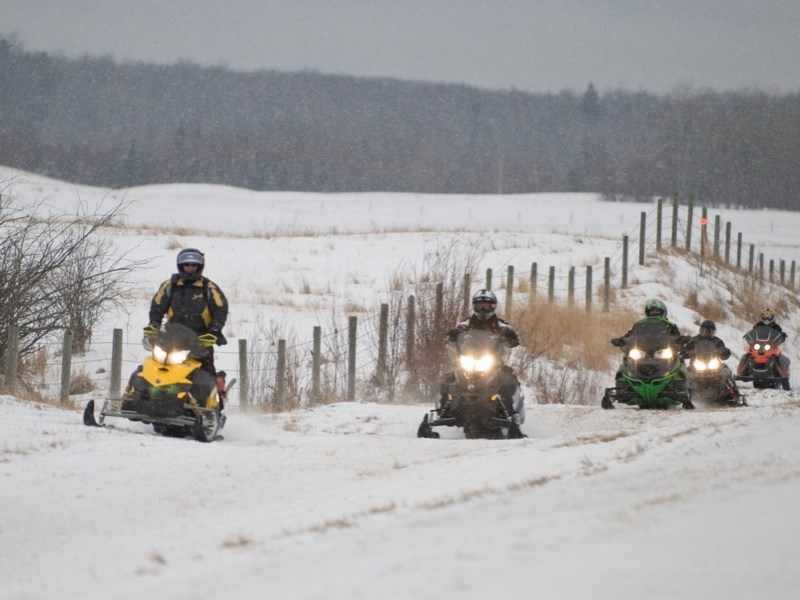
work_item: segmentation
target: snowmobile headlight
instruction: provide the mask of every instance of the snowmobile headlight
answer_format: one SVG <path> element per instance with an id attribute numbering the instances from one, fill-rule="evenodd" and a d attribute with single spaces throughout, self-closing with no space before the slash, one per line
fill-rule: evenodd
<path id="1" fill-rule="evenodd" d="M 704 361 L 697 359 L 696 358 L 693 362 L 693 366 L 694 370 L 699 372 L 701 371 L 705 371 L 709 369 L 709 364 Z"/>
<path id="2" fill-rule="evenodd" d="M 671 347 L 667 347 L 654 352 L 654 357 L 657 359 L 670 359 L 674 358 L 674 353 Z"/>
<path id="3" fill-rule="evenodd" d="M 641 350 L 637 348 L 633 347 L 628 353 L 628 357 L 633 360 L 637 360 L 641 359 L 645 357 L 645 353 Z"/>
<path id="4" fill-rule="evenodd" d="M 756 343 L 754 346 L 753 346 L 756 351 L 760 351 L 762 348 L 761 344 Z"/>
<path id="5" fill-rule="evenodd" d="M 489 354 L 477 358 L 467 355 L 461 355 L 459 358 L 461 368 L 466 372 L 470 373 L 475 372 L 486 372 L 491 368 L 494 362 L 493 356 Z"/>
<path id="6" fill-rule="evenodd" d="M 159 346 L 154 346 L 152 352 L 155 360 L 160 363 L 168 365 L 173 365 L 182 364 L 188 358 L 189 352 L 188 350 L 179 350 L 168 352 Z"/>
<path id="7" fill-rule="evenodd" d="M 718 370 L 721 366 L 721 361 L 716 357 L 715 357 L 708 361 L 707 368 L 710 370 Z"/>
<path id="8" fill-rule="evenodd" d="M 771 349 L 771 345 L 769 344 L 765 344 L 764 346 L 764 350 L 767 351 L 769 351 Z"/>

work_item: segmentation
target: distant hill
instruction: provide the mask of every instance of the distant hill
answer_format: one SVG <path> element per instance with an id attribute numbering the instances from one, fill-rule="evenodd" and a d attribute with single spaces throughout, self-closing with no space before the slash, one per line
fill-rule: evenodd
<path id="1" fill-rule="evenodd" d="M 800 95 L 771 96 L 758 92 L 657 95 L 625 92 L 598 93 L 590 83 L 584 94 L 533 95 L 516 91 L 487 91 L 460 85 L 272 71 L 247 73 L 183 62 L 169 66 L 117 62 L 109 58 L 73 59 L 28 51 L 0 37 L 0 163 L 80 183 L 116 187 L 159 182 L 209 182 L 265 190 L 358 191 L 374 190 L 449 193 L 512 193 L 554 191 L 589 191 L 630 198 L 670 194 L 693 195 L 705 203 L 797 209 L 800 180 Z"/>

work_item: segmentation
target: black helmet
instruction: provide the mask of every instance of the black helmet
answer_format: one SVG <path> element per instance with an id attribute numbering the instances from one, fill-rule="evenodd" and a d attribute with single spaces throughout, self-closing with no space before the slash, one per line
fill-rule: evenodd
<path id="1" fill-rule="evenodd" d="M 716 329 L 715 323 L 710 320 L 704 320 L 700 325 L 699 332 L 703 337 L 707 337 L 709 338 L 714 337 Z"/>
<path id="2" fill-rule="evenodd" d="M 492 318 L 495 314 L 495 310 L 497 303 L 497 297 L 491 290 L 481 289 L 472 295 L 472 303 L 474 314 L 478 319 L 484 321 Z"/>
<path id="3" fill-rule="evenodd" d="M 667 308 L 665 304 L 660 300 L 656 299 L 648 299 L 645 304 L 645 312 L 646 316 L 651 317 L 659 316 L 667 318 Z"/>
<path id="4" fill-rule="evenodd" d="M 196 248 L 187 248 L 180 251 L 177 256 L 177 268 L 179 273 L 185 278 L 191 280 L 199 279 L 202 274 L 204 267 L 204 254 Z M 185 273 L 183 266 L 186 264 L 194 264 L 198 265 L 196 271 L 192 273 Z"/>

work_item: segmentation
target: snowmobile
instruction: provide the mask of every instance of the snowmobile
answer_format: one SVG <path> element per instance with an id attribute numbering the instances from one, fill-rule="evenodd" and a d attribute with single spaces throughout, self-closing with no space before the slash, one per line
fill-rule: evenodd
<path id="1" fill-rule="evenodd" d="M 223 412 L 217 380 L 214 376 L 202 369 L 200 360 L 207 351 L 193 331 L 184 325 L 169 323 L 160 329 L 154 338 L 145 338 L 142 345 L 151 353 L 131 376 L 127 387 L 121 399 L 106 399 L 99 414 L 99 423 L 94 416 L 94 400 L 89 401 L 84 412 L 84 424 L 88 426 L 104 426 L 106 417 L 117 417 L 152 425 L 157 433 L 172 437 L 192 436 L 199 441 L 210 442 L 217 438 L 224 425 L 226 418 Z"/>
<path id="2" fill-rule="evenodd" d="M 729 406 L 747 406 L 747 402 L 735 384 L 731 371 L 721 358 L 715 341 L 711 339 L 695 339 L 692 354 L 688 359 L 687 371 L 692 400 L 701 401 Z"/>
<path id="3" fill-rule="evenodd" d="M 619 347 L 625 354 L 622 365 L 619 370 L 613 387 L 606 388 L 600 405 L 605 409 L 613 409 L 616 402 L 645 409 L 664 409 L 679 405 L 686 409 L 694 409 L 691 399 L 691 391 L 687 384 L 683 365 L 679 358 L 679 350 L 687 339 L 683 336 L 670 334 L 659 320 L 649 320 L 638 325 L 630 336 L 612 339 L 611 343 Z"/>
<path id="4" fill-rule="evenodd" d="M 508 375 L 504 360 L 509 349 L 497 333 L 479 330 L 460 332 L 454 340 L 448 342 L 447 351 L 453 365 L 453 373 L 447 385 L 447 399 L 425 415 L 418 429 L 418 437 L 437 438 L 441 436 L 431 428 L 439 426 L 452 426 L 463 428 L 466 439 L 512 439 L 525 437 L 520 428 L 525 416 L 524 400 L 516 389 L 512 397 L 501 395 L 502 388 L 508 385 Z"/>
<path id="5" fill-rule="evenodd" d="M 749 348 L 738 365 L 736 380 L 753 383 L 753 387 L 757 389 L 790 389 L 789 378 L 789 367 L 781 364 L 779 359 L 781 352 L 779 347 L 785 339 L 784 334 L 767 325 L 759 324 L 743 336 Z"/>

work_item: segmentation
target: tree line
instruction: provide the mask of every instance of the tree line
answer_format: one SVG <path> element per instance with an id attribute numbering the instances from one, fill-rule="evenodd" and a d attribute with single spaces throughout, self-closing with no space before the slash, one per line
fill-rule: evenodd
<path id="1" fill-rule="evenodd" d="M 425 83 L 388 79 L 324 75 L 313 72 L 243 72 L 182 62 L 167 66 L 87 57 L 76 59 L 26 50 L 12 40 L 0 38 L 0 163 L 78 183 L 114 187 L 173 182 L 219 183 L 259 190 L 354 191 L 398 191 L 444 193 L 602 192 L 610 197 L 631 199 L 670 194 L 696 197 L 705 204 L 797 209 L 800 175 L 800 93 L 774 95 L 755 90 L 721 93 L 680 90 L 664 95 L 624 91 L 599 92 L 589 83 L 584 93 L 530 94 L 514 90 L 488 91 L 462 85 Z"/>

